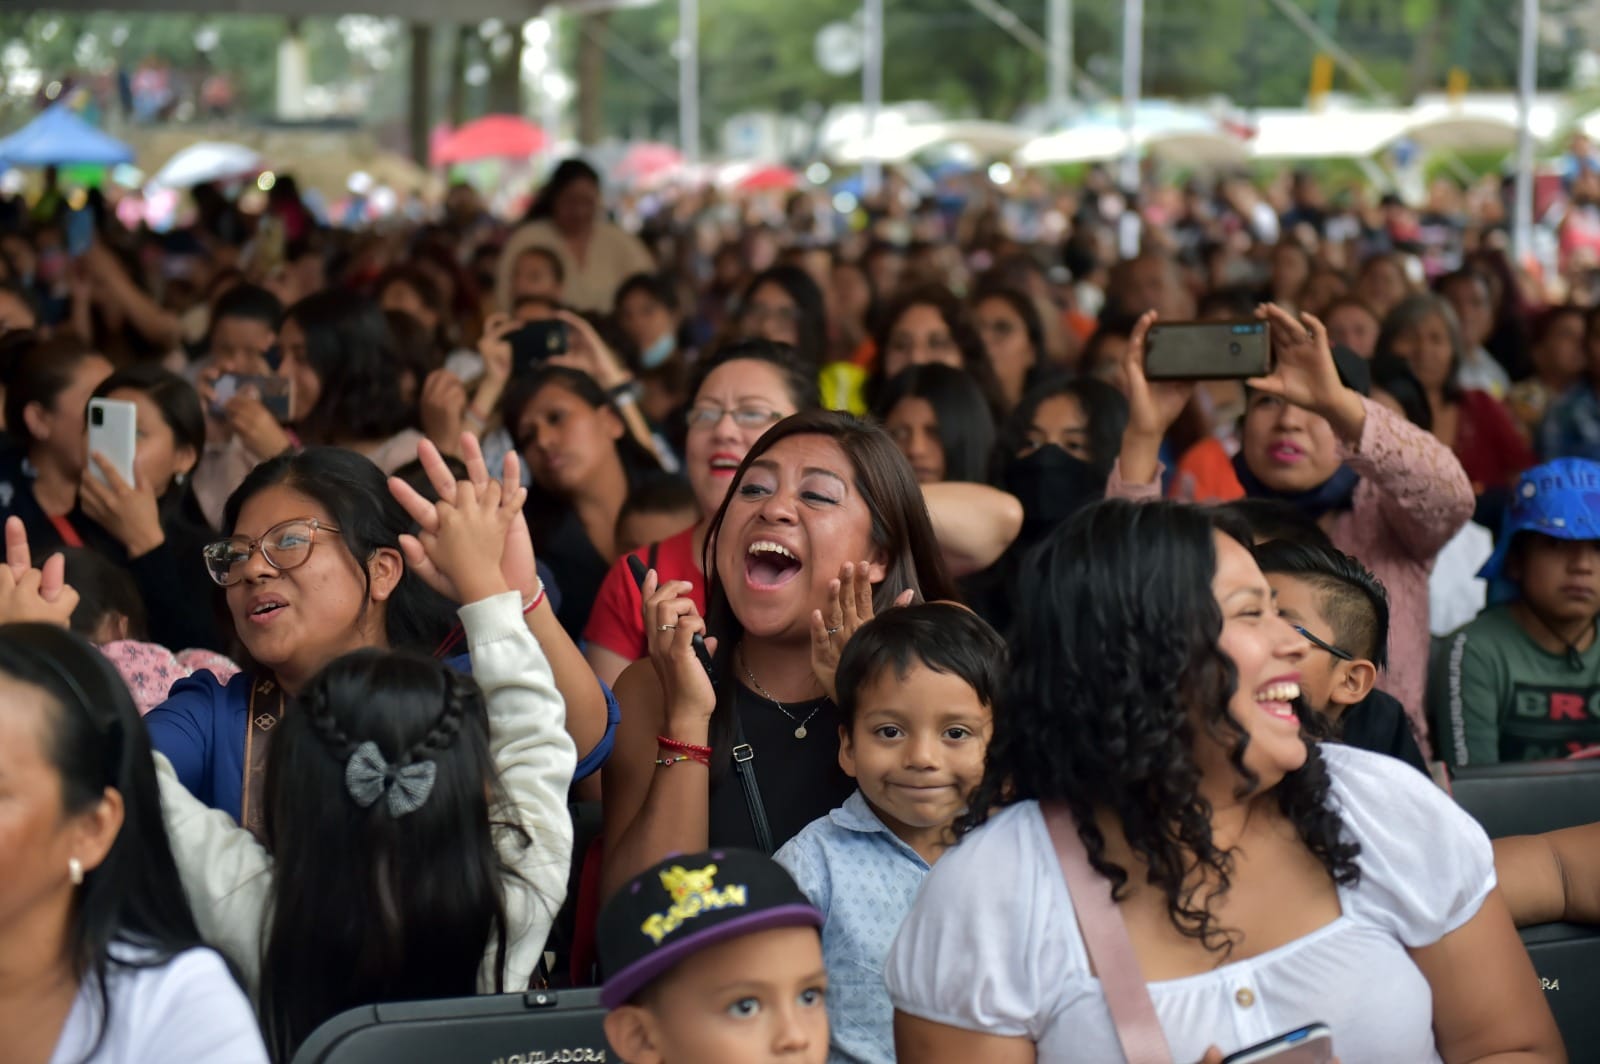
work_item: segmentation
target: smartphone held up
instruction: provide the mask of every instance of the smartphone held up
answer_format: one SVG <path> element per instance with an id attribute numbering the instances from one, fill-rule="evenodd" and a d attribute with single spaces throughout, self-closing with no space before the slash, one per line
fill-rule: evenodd
<path id="1" fill-rule="evenodd" d="M 131 401 L 102 398 L 90 399 L 88 410 L 88 439 L 89 453 L 105 458 L 125 484 L 135 484 L 135 459 L 137 447 L 137 405 Z M 90 461 L 89 473 L 103 484 L 108 483 L 98 464 Z"/>
<path id="2" fill-rule="evenodd" d="M 1150 327 L 1145 340 L 1145 377 L 1151 380 L 1228 380 L 1267 376 L 1272 372 L 1273 360 L 1269 327 L 1264 320 L 1159 323 Z"/>
<path id="3" fill-rule="evenodd" d="M 570 346 L 569 328 L 566 322 L 552 319 L 531 322 L 514 331 L 507 334 L 506 339 L 511 344 L 512 358 L 512 373 L 514 377 L 526 377 L 537 371 L 549 358 L 568 353 Z"/>

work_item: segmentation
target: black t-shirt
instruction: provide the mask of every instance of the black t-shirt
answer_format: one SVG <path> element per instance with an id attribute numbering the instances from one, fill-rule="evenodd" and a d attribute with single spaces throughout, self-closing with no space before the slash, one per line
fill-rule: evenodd
<path id="1" fill-rule="evenodd" d="M 1413 766 L 1427 776 L 1428 771 L 1401 703 L 1392 696 L 1375 688 L 1364 700 L 1348 709 L 1340 721 L 1340 741 L 1350 746 L 1392 756 Z"/>

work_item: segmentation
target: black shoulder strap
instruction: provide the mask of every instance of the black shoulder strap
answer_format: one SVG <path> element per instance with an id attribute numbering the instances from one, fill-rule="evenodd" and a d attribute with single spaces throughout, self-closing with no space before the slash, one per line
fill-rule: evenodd
<path id="1" fill-rule="evenodd" d="M 758 846 L 763 853 L 770 856 L 775 849 L 754 769 L 754 753 L 745 736 L 737 704 L 732 707 L 735 719 L 735 745 L 732 751 L 734 767 L 742 785 Z"/>

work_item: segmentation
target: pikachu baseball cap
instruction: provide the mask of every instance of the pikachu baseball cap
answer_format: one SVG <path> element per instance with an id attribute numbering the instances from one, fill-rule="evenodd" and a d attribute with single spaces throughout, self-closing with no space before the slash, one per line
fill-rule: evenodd
<path id="1" fill-rule="evenodd" d="M 597 948 L 605 977 L 600 1000 L 607 1009 L 617 1008 L 682 960 L 713 945 L 752 933 L 786 927 L 822 927 L 823 917 L 779 864 L 756 851 L 727 848 L 670 857 L 632 879 L 605 904 L 598 921 Z"/>

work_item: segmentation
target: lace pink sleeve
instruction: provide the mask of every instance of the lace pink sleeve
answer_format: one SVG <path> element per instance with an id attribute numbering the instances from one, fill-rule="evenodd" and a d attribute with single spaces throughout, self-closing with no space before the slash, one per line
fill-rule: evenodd
<path id="1" fill-rule="evenodd" d="M 1115 463 L 1109 476 L 1105 492 L 1106 498 L 1124 499 L 1139 502 L 1158 501 L 1161 497 L 1161 484 L 1165 466 L 1159 466 L 1154 481 L 1147 484 L 1131 484 L 1122 479 L 1119 458 Z"/>
<path id="2" fill-rule="evenodd" d="M 1380 491 L 1381 514 L 1395 536 L 1395 549 L 1422 561 L 1431 560 L 1471 517 L 1476 503 L 1470 481 L 1456 456 L 1435 437 L 1369 399 L 1363 400 L 1367 418 L 1357 447 L 1344 449 L 1346 463 Z"/>

